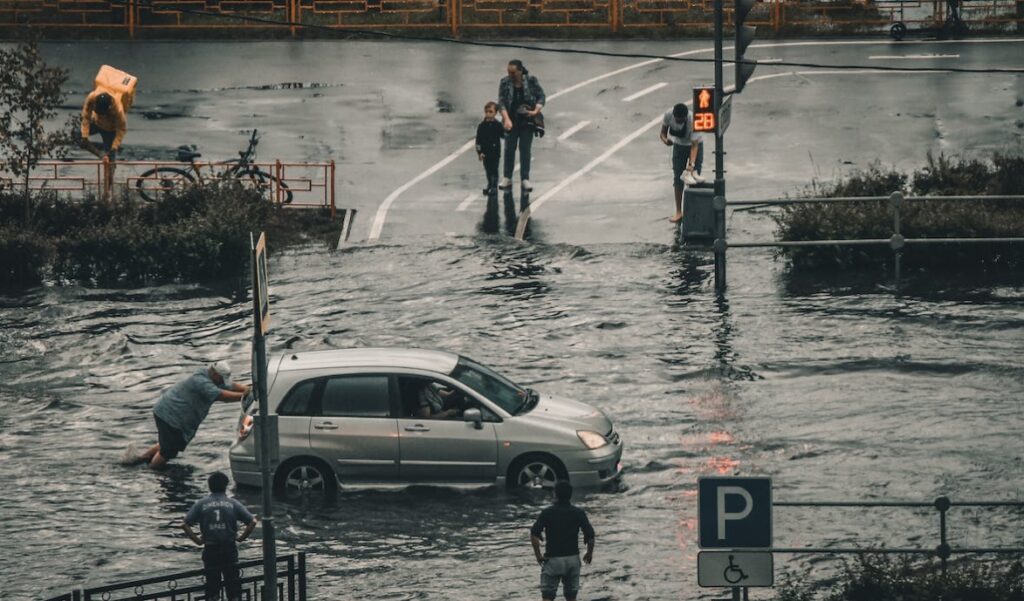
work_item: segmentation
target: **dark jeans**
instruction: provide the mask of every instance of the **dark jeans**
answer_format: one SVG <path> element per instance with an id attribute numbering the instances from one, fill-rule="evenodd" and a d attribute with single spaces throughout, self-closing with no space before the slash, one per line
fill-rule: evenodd
<path id="1" fill-rule="evenodd" d="M 691 150 L 691 146 L 687 145 L 685 146 L 673 144 L 672 164 L 673 170 L 673 186 L 679 188 L 684 187 L 684 183 L 680 178 L 688 162 Z M 694 167 L 694 171 L 699 174 L 701 173 L 703 160 L 703 143 L 698 145 L 698 151 Z"/>
<path id="2" fill-rule="evenodd" d="M 485 153 L 483 161 L 486 175 L 488 188 L 495 188 L 498 183 L 498 174 L 500 158 L 500 150 L 492 153 Z"/>
<path id="3" fill-rule="evenodd" d="M 111 150 L 116 134 L 113 132 L 101 129 L 93 123 L 90 123 L 89 132 L 90 136 L 98 134 L 101 136 L 102 144 L 99 149 L 109 153 L 111 161 L 116 158 L 116 152 Z"/>
<path id="4" fill-rule="evenodd" d="M 528 180 L 530 175 L 531 150 L 534 133 L 533 126 L 516 125 L 505 134 L 505 146 L 504 177 L 511 178 L 514 170 L 516 149 L 518 144 L 520 151 L 520 162 L 521 180 Z"/>
<path id="5" fill-rule="evenodd" d="M 241 599 L 241 586 L 239 581 L 238 556 L 237 547 L 233 544 L 228 545 L 208 545 L 204 547 L 202 556 L 206 577 L 205 592 L 207 601 L 219 600 L 222 581 L 227 591 L 227 600 L 234 601 Z"/>

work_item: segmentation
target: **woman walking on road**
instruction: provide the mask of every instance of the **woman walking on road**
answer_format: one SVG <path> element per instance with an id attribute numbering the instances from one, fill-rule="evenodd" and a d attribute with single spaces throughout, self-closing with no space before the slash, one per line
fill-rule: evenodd
<path id="1" fill-rule="evenodd" d="M 530 74 L 519 59 L 509 61 L 507 68 L 508 76 L 501 79 L 498 97 L 504 127 L 507 133 L 505 140 L 505 152 L 503 176 L 498 188 L 505 189 L 510 188 L 515 164 L 515 156 L 517 145 L 520 151 L 520 166 L 522 191 L 527 192 L 532 190 L 529 180 L 530 176 L 531 150 L 533 137 L 537 132 L 536 121 L 540 119 L 540 114 L 546 99 L 544 91 L 537 78 Z"/>

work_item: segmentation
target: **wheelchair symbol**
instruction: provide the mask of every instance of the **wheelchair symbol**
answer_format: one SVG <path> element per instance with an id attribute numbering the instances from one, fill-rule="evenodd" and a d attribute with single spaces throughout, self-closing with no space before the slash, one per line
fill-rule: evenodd
<path id="1" fill-rule="evenodd" d="M 737 584 L 749 577 L 738 566 L 734 564 L 734 556 L 729 554 L 729 564 L 724 571 L 723 575 L 726 581 L 731 584 Z"/>

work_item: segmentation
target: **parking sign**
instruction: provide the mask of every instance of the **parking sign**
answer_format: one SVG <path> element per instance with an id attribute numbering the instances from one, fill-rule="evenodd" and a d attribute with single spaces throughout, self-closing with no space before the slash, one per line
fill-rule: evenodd
<path id="1" fill-rule="evenodd" d="M 698 480 L 698 511 L 699 547 L 707 549 L 766 549 L 772 547 L 772 507 L 770 478 L 742 477 L 703 477 Z"/>

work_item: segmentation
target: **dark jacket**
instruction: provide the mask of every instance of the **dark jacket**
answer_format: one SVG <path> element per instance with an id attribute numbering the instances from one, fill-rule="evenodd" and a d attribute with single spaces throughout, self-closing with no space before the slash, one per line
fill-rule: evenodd
<path id="1" fill-rule="evenodd" d="M 541 85 L 536 77 L 531 75 L 525 75 L 523 82 L 523 100 L 526 105 L 532 109 L 537 104 L 546 105 L 546 95 Z M 512 105 L 514 96 L 514 84 L 511 77 L 506 76 L 502 78 L 499 85 L 498 102 L 501 110 L 509 111 Z"/>
<path id="2" fill-rule="evenodd" d="M 502 123 L 496 120 L 490 121 L 484 120 L 478 125 L 476 137 L 476 150 L 478 154 L 480 153 L 488 155 L 496 154 L 500 155 L 501 149 L 501 141 L 504 136 L 504 129 Z"/>

